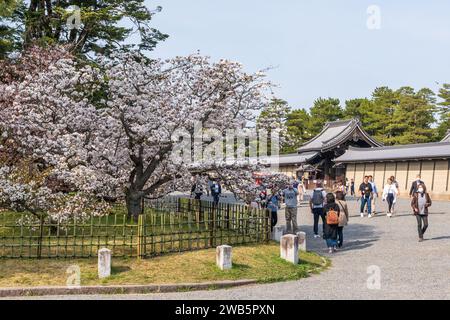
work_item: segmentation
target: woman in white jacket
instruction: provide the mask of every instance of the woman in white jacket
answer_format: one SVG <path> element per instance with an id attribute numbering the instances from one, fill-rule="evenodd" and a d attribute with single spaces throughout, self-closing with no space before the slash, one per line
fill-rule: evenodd
<path id="1" fill-rule="evenodd" d="M 387 216 L 391 218 L 394 212 L 394 206 L 396 202 L 397 198 L 397 196 L 399 193 L 398 189 L 396 185 L 392 180 L 390 177 L 387 181 L 387 183 L 384 187 L 383 193 L 382 200 L 387 202 L 388 206 Z"/>

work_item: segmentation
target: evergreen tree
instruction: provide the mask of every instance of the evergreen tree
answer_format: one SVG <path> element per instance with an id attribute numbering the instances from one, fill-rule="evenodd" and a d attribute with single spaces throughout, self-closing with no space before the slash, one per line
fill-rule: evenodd
<path id="1" fill-rule="evenodd" d="M 134 45 L 126 44 L 126 40 L 132 33 L 140 35 L 140 41 L 136 49 L 145 50 L 152 50 L 158 42 L 163 40 L 168 36 L 149 26 L 154 13 L 147 8 L 143 0 L 29 0 L 23 2 L 26 7 L 23 15 L 17 15 L 9 18 L 18 28 L 9 29 L 8 32 L 13 32 L 15 41 L 15 47 L 22 45 L 26 47 L 36 43 L 44 45 L 49 44 L 67 44 L 73 53 L 84 55 L 101 53 L 107 55 L 120 49 L 125 50 L 130 49 Z M 75 24 L 78 12 L 74 10 L 75 6 L 80 8 L 80 24 Z M 133 27 L 123 27 L 123 21 L 129 21 Z M 9 47 L 8 51 L 12 51 L 13 47 Z M 159 6 L 157 11 L 161 10 Z M 5 18 L 0 22 L 4 22 Z"/>
<path id="2" fill-rule="evenodd" d="M 263 129 L 266 130 L 270 137 L 271 133 L 275 130 L 279 130 L 280 144 L 280 149 L 283 153 L 283 149 L 291 145 L 291 139 L 288 133 L 286 125 L 286 120 L 290 112 L 290 108 L 287 102 L 283 100 L 274 98 L 261 112 L 257 119 L 257 129 L 259 130 Z M 271 149 L 271 142 L 269 137 L 268 142 L 268 153 Z"/>
<path id="3" fill-rule="evenodd" d="M 341 108 L 339 99 L 331 98 L 323 99 L 325 98 L 320 98 L 316 100 L 315 99 L 313 107 L 310 110 L 311 119 L 309 129 L 309 131 L 313 137 L 318 134 L 323 128 L 326 122 L 335 121 L 341 119 L 343 119 L 344 115 L 343 109 Z"/>
<path id="4" fill-rule="evenodd" d="M 346 119 L 351 119 L 356 118 L 360 119 L 362 125 L 367 132 L 371 135 L 376 136 L 378 128 L 377 125 L 377 114 L 374 103 L 370 100 L 366 98 L 358 98 L 356 99 L 351 99 L 346 101 L 346 105 L 344 111 L 344 115 Z"/>
<path id="5" fill-rule="evenodd" d="M 0 59 L 6 58 L 7 54 L 11 52 L 16 51 L 21 49 L 21 35 L 23 32 L 23 26 L 17 22 L 23 20 L 25 10 L 25 6 L 21 0 L 1 0 L 0 3 Z"/>
<path id="6" fill-rule="evenodd" d="M 291 145 L 284 148 L 282 152 L 290 153 L 294 153 L 301 145 L 309 140 L 313 137 L 309 131 L 310 124 L 311 118 L 308 112 L 304 109 L 296 109 L 298 110 L 293 110 L 287 115 L 286 124 L 288 134 L 291 139 Z"/>
<path id="7" fill-rule="evenodd" d="M 439 125 L 437 129 L 437 135 L 439 140 L 443 138 L 446 134 L 449 129 L 450 131 L 450 84 L 443 84 L 442 88 L 440 88 L 438 96 L 443 100 L 437 104 L 438 111 L 439 115 Z"/>
<path id="8" fill-rule="evenodd" d="M 391 123 L 385 128 L 391 135 L 384 141 L 388 144 L 400 144 L 421 143 L 433 141 L 434 130 L 431 125 L 434 123 L 435 99 L 434 94 L 429 88 L 424 88 L 416 92 L 410 87 L 402 87 L 395 92 L 398 103 L 394 109 Z"/>

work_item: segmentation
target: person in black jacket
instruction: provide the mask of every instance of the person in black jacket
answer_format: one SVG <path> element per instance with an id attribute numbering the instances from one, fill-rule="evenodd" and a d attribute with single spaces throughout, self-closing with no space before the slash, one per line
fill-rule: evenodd
<path id="1" fill-rule="evenodd" d="M 360 213 L 361 217 L 364 217 L 364 210 L 366 203 L 367 205 L 368 213 L 368 217 L 370 218 L 372 217 L 371 198 L 373 191 L 373 189 L 368 176 L 365 176 L 364 179 L 363 184 L 362 182 L 359 189 L 361 196 L 360 202 L 361 200 Z"/>
<path id="2" fill-rule="evenodd" d="M 217 206 L 219 202 L 219 198 L 222 192 L 222 189 L 220 184 L 218 180 L 214 181 L 213 182 L 210 188 L 211 194 L 213 197 L 213 201 L 215 206 Z"/>
<path id="3" fill-rule="evenodd" d="M 335 197 L 333 193 L 328 193 L 326 196 L 326 203 L 324 207 L 325 216 L 326 218 L 326 222 L 324 232 L 324 237 L 326 241 L 328 249 L 329 249 L 329 253 L 333 253 L 338 249 L 336 249 L 338 244 L 337 242 L 338 236 L 339 220 L 337 224 L 329 224 L 328 217 L 327 217 L 330 213 L 331 210 L 335 211 L 339 217 L 340 213 L 340 209 L 339 205 L 335 203 Z"/>
<path id="4" fill-rule="evenodd" d="M 419 185 L 423 185 L 425 184 L 421 179 L 421 175 L 419 174 L 417 174 L 416 179 L 417 180 L 413 181 L 411 186 L 409 194 L 411 198 L 415 193 L 416 195 L 418 188 Z"/>

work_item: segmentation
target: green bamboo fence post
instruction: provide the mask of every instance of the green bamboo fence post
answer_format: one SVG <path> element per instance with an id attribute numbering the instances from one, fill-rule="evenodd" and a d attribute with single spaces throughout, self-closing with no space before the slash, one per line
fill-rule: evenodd
<path id="1" fill-rule="evenodd" d="M 146 215 L 142 214 L 138 216 L 138 248 L 137 246 L 138 254 L 137 252 L 138 259 L 142 259 L 145 258 L 145 216 Z"/>
<path id="2" fill-rule="evenodd" d="M 44 219 L 43 214 L 41 214 L 40 219 L 40 228 L 38 241 L 37 254 L 38 259 L 42 258 L 41 257 L 42 244 L 43 232 Z"/>

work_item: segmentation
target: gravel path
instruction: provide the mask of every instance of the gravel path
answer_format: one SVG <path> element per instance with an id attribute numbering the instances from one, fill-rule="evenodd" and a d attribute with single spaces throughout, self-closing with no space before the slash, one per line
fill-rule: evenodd
<path id="1" fill-rule="evenodd" d="M 416 220 L 411 214 L 408 200 L 400 200 L 397 215 L 389 220 L 384 213 L 370 219 L 359 217 L 356 201 L 348 202 L 351 212 L 350 225 L 344 229 L 344 248 L 332 256 L 332 266 L 325 272 L 297 281 L 242 287 L 234 289 L 163 294 L 102 296 L 75 296 L 57 297 L 67 299 L 183 299 L 222 299 L 226 300 L 239 299 L 450 299 L 450 202 L 434 202 L 429 218 L 430 226 L 422 244 L 417 241 Z M 312 217 L 308 209 L 302 206 L 298 220 L 302 230 L 307 232 L 307 248 L 329 257 L 323 239 L 312 239 Z M 369 271 L 376 272 L 377 268 L 380 272 L 380 288 L 376 289 L 376 283 L 371 282 L 368 289 L 368 279 L 375 276 Z M 285 220 L 280 216 L 281 223 Z"/>

